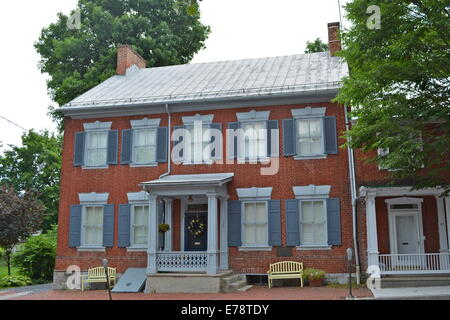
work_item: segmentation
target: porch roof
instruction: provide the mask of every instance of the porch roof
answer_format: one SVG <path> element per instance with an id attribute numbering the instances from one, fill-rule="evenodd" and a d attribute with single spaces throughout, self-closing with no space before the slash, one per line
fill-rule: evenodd
<path id="1" fill-rule="evenodd" d="M 204 174 L 182 175 L 170 175 L 159 179 L 146 182 L 142 182 L 140 185 L 145 187 L 147 186 L 151 187 L 158 186 L 175 186 L 190 185 L 188 186 L 205 185 L 205 184 L 212 185 L 221 186 L 230 181 L 234 177 L 234 173 L 216 173 L 212 174 Z"/>

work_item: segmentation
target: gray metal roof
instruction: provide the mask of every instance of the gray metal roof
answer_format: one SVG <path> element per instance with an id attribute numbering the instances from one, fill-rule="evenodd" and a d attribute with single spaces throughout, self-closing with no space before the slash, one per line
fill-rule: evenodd
<path id="1" fill-rule="evenodd" d="M 147 104 L 177 103 L 239 98 L 244 98 L 325 91 L 338 90 L 343 77 L 348 75 L 348 65 L 339 58 L 330 56 L 328 52 L 304 54 L 263 58 L 191 64 L 141 69 L 134 67 L 130 68 L 125 76 L 115 75 L 67 104 L 63 108 L 107 107 L 112 106 L 127 106 Z"/>

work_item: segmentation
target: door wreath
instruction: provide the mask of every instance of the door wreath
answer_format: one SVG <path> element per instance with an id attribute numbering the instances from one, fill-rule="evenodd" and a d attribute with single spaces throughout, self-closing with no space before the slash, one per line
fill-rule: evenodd
<path id="1" fill-rule="evenodd" d="M 206 226 L 200 219 L 192 219 L 188 225 L 188 229 L 191 234 L 195 237 L 197 237 L 203 234 L 205 230 Z"/>

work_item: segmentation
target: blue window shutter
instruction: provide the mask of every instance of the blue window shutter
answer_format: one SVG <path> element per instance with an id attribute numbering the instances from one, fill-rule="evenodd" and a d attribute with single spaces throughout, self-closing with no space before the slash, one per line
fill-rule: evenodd
<path id="1" fill-rule="evenodd" d="M 103 246 L 106 247 L 113 247 L 114 245 L 114 205 L 112 204 L 106 204 L 108 205 L 104 205 L 104 209 L 103 230 Z"/>
<path id="2" fill-rule="evenodd" d="M 275 133 L 271 131 L 277 129 L 278 129 L 278 120 L 268 120 L 267 123 L 267 156 L 269 157 L 274 156 L 278 156 L 278 150 L 275 150 L 276 147 L 278 147 L 278 144 L 274 146 L 273 147 L 274 149 L 272 153 L 272 135 L 276 134 Z"/>
<path id="3" fill-rule="evenodd" d="M 165 206 L 164 202 L 158 202 L 158 211 L 157 209 L 158 217 L 158 223 L 160 224 L 164 223 L 164 216 Z M 159 231 L 159 225 L 157 226 L 158 234 L 158 248 L 162 248 L 164 245 L 164 232 Z"/>
<path id="4" fill-rule="evenodd" d="M 129 130 L 123 130 L 122 133 L 122 143 L 121 160 L 121 164 L 128 164 L 132 162 L 132 148 L 133 134 L 133 130 L 131 129 L 127 129 Z"/>
<path id="5" fill-rule="evenodd" d="M 228 246 L 241 246 L 242 243 L 241 238 L 241 229 L 242 225 L 241 216 L 241 201 L 232 201 L 228 201 Z"/>
<path id="6" fill-rule="evenodd" d="M 295 142 L 296 138 L 295 131 L 295 123 L 294 119 L 283 119 L 283 152 L 286 157 L 295 155 Z"/>
<path id="7" fill-rule="evenodd" d="M 181 159 L 183 159 L 184 153 L 184 144 L 183 146 L 184 141 L 184 137 L 185 136 L 181 135 L 178 141 L 174 141 L 173 144 L 174 147 L 179 144 L 182 143 L 181 148 L 182 148 L 179 153 L 180 160 Z M 174 126 L 174 131 L 178 130 L 179 129 L 185 129 L 185 127 L 183 126 Z"/>
<path id="8" fill-rule="evenodd" d="M 214 148 L 211 152 L 211 158 L 217 160 L 215 159 L 220 159 L 222 158 L 221 153 L 222 155 L 222 150 L 218 150 L 218 153 Z M 210 129 L 214 129 L 218 130 L 222 132 L 222 124 L 220 123 L 211 123 L 210 125 Z M 215 142 L 215 136 L 212 136 L 211 139 L 211 144 Z"/>
<path id="9" fill-rule="evenodd" d="M 287 242 L 287 246 L 296 246 L 300 245 L 300 241 L 299 208 L 299 201 L 294 199 L 290 199 L 285 201 L 286 209 L 286 220 Z"/>
<path id="10" fill-rule="evenodd" d="M 237 159 L 238 147 L 238 140 L 236 135 L 234 138 L 234 154 L 233 159 Z M 237 122 L 232 122 L 228 123 L 228 129 L 231 130 L 237 130 L 239 127 L 239 123 Z M 228 150 L 228 154 L 230 155 L 232 150 Z M 231 147 L 231 144 L 230 146 L 227 147 Z"/>
<path id="11" fill-rule="evenodd" d="M 268 214 L 269 236 L 269 246 L 281 246 L 281 219 L 280 200 L 269 200 L 268 203 Z"/>
<path id="12" fill-rule="evenodd" d="M 118 247 L 121 248 L 125 248 L 130 246 L 130 232 L 131 224 L 130 226 L 131 214 L 131 205 L 127 204 L 121 204 L 119 206 L 118 229 Z"/>
<path id="13" fill-rule="evenodd" d="M 168 147 L 167 143 L 168 135 L 168 131 L 167 127 L 160 127 L 158 128 L 157 129 L 157 136 L 156 134 L 157 143 L 156 162 L 167 162 L 168 156 Z"/>
<path id="14" fill-rule="evenodd" d="M 115 165 L 113 164 L 118 164 L 118 130 L 110 130 L 108 133 L 108 144 L 107 159 L 107 163 L 110 164 Z"/>
<path id="15" fill-rule="evenodd" d="M 74 156 L 74 166 L 76 167 L 85 165 L 84 164 L 84 157 L 85 143 L 86 133 L 84 132 L 77 132 L 75 135 Z"/>
<path id="16" fill-rule="evenodd" d="M 337 154 L 338 152 L 337 138 L 336 117 L 334 116 L 327 116 L 323 118 L 324 128 L 324 141 L 325 147 L 324 145 L 325 154 Z"/>
<path id="17" fill-rule="evenodd" d="M 69 237 L 69 247 L 73 248 L 78 247 L 80 247 L 81 243 L 81 228 L 82 210 L 82 206 L 80 205 L 72 205 L 70 208 L 70 216 Z"/>
<path id="18" fill-rule="evenodd" d="M 341 233 L 340 210 L 340 202 L 339 198 L 331 198 L 327 200 L 327 215 L 328 237 L 328 244 L 331 245 L 337 245 L 337 246 L 341 245 Z"/>

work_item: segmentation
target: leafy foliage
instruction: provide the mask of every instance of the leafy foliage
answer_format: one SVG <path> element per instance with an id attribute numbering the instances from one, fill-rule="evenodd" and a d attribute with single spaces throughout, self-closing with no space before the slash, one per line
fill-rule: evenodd
<path id="1" fill-rule="evenodd" d="M 305 269 L 303 272 L 303 276 L 305 279 L 312 280 L 316 280 L 323 279 L 325 276 L 325 271 L 320 269 L 308 268 L 310 269 Z"/>
<path id="2" fill-rule="evenodd" d="M 306 54 L 320 52 L 324 52 L 329 50 L 328 44 L 324 43 L 320 38 L 316 38 L 316 40 L 312 41 L 307 41 L 305 52 Z"/>
<path id="3" fill-rule="evenodd" d="M 358 120 L 347 134 L 351 141 L 351 146 L 366 151 L 381 149 L 390 151 L 369 159 L 379 163 L 382 167 L 392 169 L 391 183 L 400 184 L 406 183 L 412 184 L 417 188 L 442 186 L 450 192 L 450 163 L 449 159 L 450 141 L 450 51 L 449 41 L 450 37 L 448 1 L 444 0 L 354 0 L 346 5 L 347 17 L 352 23 L 352 27 L 342 33 L 345 49 L 341 53 L 350 66 L 351 76 L 346 79 L 337 98 L 338 102 L 352 106 L 352 117 Z M 378 5 L 381 10 L 381 29 L 368 29 L 367 22 L 369 15 L 365 12 L 370 5 Z"/>
<path id="4" fill-rule="evenodd" d="M 51 225 L 57 223 L 57 218 L 59 199 L 59 187 L 61 163 L 61 153 L 62 141 L 61 137 L 45 131 L 38 133 L 31 130 L 22 136 L 22 146 L 11 146 L 0 158 L 0 185 L 7 185 L 11 186 L 18 192 L 23 192 L 27 190 L 39 190 L 39 199 L 45 207 L 45 214 L 42 229 L 45 231 L 51 228 Z"/>
<path id="5" fill-rule="evenodd" d="M 194 54 L 204 47 L 204 43 L 210 31 L 209 27 L 201 24 L 197 2 L 173 0 L 79 0 L 78 4 L 81 14 L 81 29 L 69 29 L 67 25 L 68 17 L 60 13 L 58 17 L 58 21 L 43 29 L 39 39 L 34 45 L 41 57 L 40 64 L 41 72 L 49 74 L 48 89 L 54 101 L 61 105 L 65 104 L 111 76 L 115 73 L 117 44 L 130 44 L 147 62 L 147 66 L 163 66 L 188 63 L 192 58 Z M 189 9 L 191 7 L 196 8 L 195 12 Z"/>
<path id="6" fill-rule="evenodd" d="M 57 227 L 53 226 L 52 230 L 46 233 L 30 237 L 21 247 L 19 251 L 13 255 L 13 264 L 18 267 L 21 273 L 22 274 L 27 276 L 34 280 L 48 280 L 52 279 L 56 256 L 57 234 Z"/>
<path id="7" fill-rule="evenodd" d="M 20 275 L 15 275 L 11 276 L 8 276 L 0 278 L 0 288 L 17 287 L 25 286 L 27 285 L 31 285 L 32 283 L 31 279 L 29 277 Z"/>
<path id="8" fill-rule="evenodd" d="M 4 186 L 0 188 L 0 247 L 5 250 L 5 256 L 8 268 L 8 275 L 11 275 L 11 254 L 15 245 L 29 237 L 38 230 L 41 225 L 44 212 L 44 208 L 41 203 L 37 200 L 38 196 L 35 191 L 27 191 L 17 194 L 14 189 Z"/>

